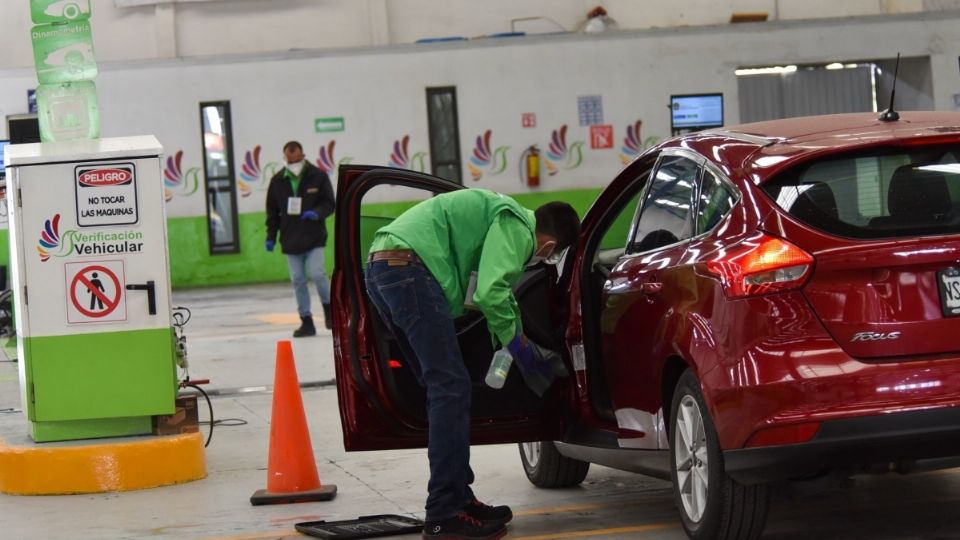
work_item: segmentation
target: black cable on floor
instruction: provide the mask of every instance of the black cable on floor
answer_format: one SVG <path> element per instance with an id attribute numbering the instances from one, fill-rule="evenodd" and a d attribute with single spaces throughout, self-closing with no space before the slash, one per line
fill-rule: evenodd
<path id="1" fill-rule="evenodd" d="M 214 425 L 225 427 L 234 427 L 246 425 L 249 423 L 246 420 L 238 418 L 227 418 L 225 419 L 220 419 L 213 422 L 213 426 Z M 208 424 L 212 423 L 208 421 L 198 422 L 201 424 Z"/>
<path id="2" fill-rule="evenodd" d="M 214 419 L 213 413 L 213 409 L 211 400 L 207 393 L 198 385 L 188 383 L 184 385 L 184 386 L 196 389 L 198 391 L 203 395 L 207 402 L 209 411 L 210 418 L 209 425 L 210 423 L 210 428 L 207 439 L 205 444 L 205 448 L 209 446 L 211 440 L 214 427 L 217 423 Z"/>

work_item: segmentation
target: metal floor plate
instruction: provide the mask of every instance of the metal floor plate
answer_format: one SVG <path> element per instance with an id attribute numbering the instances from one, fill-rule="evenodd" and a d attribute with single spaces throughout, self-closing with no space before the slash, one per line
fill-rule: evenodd
<path id="1" fill-rule="evenodd" d="M 329 522 L 325 521 L 302 522 L 295 525 L 296 530 L 304 534 L 314 537 L 333 540 L 358 539 L 418 533 L 422 531 L 423 523 L 419 520 L 403 516 L 402 515 L 380 515 L 362 516 L 356 519 Z"/>

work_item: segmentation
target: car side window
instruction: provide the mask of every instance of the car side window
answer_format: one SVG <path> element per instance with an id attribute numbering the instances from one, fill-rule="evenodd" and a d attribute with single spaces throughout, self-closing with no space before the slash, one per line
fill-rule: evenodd
<path id="1" fill-rule="evenodd" d="M 691 238 L 694 234 L 695 228 L 693 217 L 694 195 L 700 167 L 695 161 L 679 156 L 669 156 L 663 158 L 644 199 L 630 252 L 637 253 L 653 250 Z"/>
<path id="2" fill-rule="evenodd" d="M 713 173 L 709 170 L 705 170 L 702 178 L 700 195 L 697 216 L 697 235 L 710 231 L 728 214 L 737 200 L 736 194 Z"/>

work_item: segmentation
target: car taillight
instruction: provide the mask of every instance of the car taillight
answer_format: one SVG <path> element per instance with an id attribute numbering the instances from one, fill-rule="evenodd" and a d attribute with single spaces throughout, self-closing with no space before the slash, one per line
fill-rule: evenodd
<path id="1" fill-rule="evenodd" d="M 798 247 L 785 240 L 761 233 L 756 236 L 743 241 L 736 245 L 719 252 L 716 259 L 706 262 L 706 269 L 720 279 L 727 297 L 736 298 L 781 292 L 801 287 L 810 274 L 814 260 L 812 256 Z"/>

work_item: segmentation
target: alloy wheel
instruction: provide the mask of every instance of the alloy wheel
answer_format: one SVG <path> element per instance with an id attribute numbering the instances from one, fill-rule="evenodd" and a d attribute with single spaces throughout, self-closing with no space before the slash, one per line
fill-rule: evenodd
<path id="1" fill-rule="evenodd" d="M 674 441 L 674 447 L 678 487 L 685 512 L 691 521 L 699 522 L 703 516 L 707 504 L 708 490 L 708 457 L 706 436 L 701 411 L 695 399 L 689 395 L 685 395 L 681 401 L 676 421 L 676 429 L 678 433 Z"/>
<path id="2" fill-rule="evenodd" d="M 541 450 L 541 442 L 527 442 L 522 444 L 522 450 L 527 463 L 530 467 L 535 468 L 538 464 L 540 460 Z"/>

